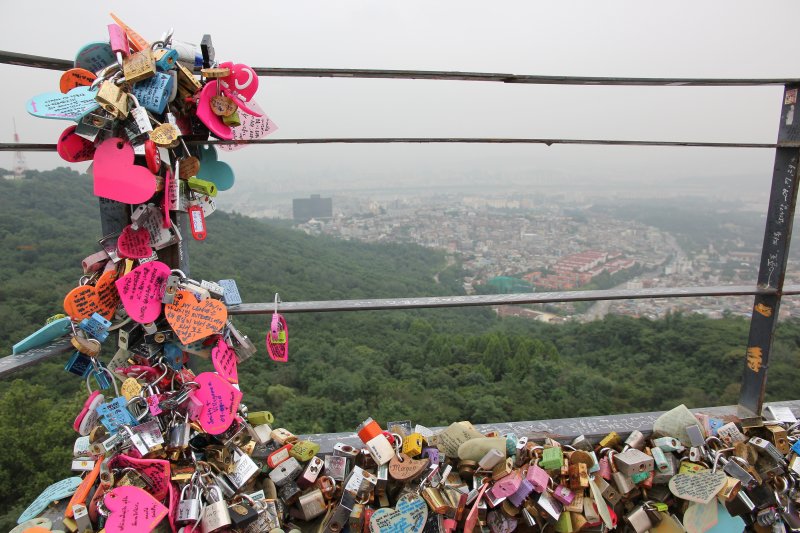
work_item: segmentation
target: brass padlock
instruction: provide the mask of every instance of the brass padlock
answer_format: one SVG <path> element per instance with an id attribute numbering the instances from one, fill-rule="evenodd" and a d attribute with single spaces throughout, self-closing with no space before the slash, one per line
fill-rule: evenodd
<path id="1" fill-rule="evenodd" d="M 123 119 L 128 117 L 128 94 L 121 89 L 113 80 L 107 80 L 102 82 L 96 95 L 95 100 L 102 105 L 103 109 L 112 114 L 118 119 Z"/>
<path id="2" fill-rule="evenodd" d="M 146 49 L 130 55 L 123 60 L 123 71 L 126 82 L 130 84 L 134 84 L 140 81 L 151 77 L 156 74 L 156 68 L 155 59 L 152 50 Z"/>

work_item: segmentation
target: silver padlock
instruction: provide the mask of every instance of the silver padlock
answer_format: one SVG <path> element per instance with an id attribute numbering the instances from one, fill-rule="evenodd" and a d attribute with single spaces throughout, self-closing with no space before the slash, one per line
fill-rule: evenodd
<path id="1" fill-rule="evenodd" d="M 206 495 L 207 505 L 203 508 L 202 517 L 200 523 L 201 533 L 212 533 L 220 530 L 232 524 L 228 508 L 227 503 L 223 498 L 222 492 L 218 486 L 212 486 L 206 489 Z"/>
<path id="2" fill-rule="evenodd" d="M 247 430 L 250 435 L 257 443 L 262 444 L 267 444 L 273 440 L 271 434 L 273 429 L 267 424 L 261 424 L 256 426 L 248 426 Z"/>
<path id="3" fill-rule="evenodd" d="M 281 487 L 294 479 L 301 472 L 302 467 L 294 457 L 290 457 L 290 458 L 282 462 L 273 470 L 269 474 L 270 479 L 274 482 L 276 486 Z"/>
<path id="4" fill-rule="evenodd" d="M 149 453 L 149 449 L 147 445 L 141 437 L 133 431 L 128 425 L 123 425 L 119 428 L 123 430 L 129 435 L 129 439 L 133 447 L 143 456 Z"/>
<path id="5" fill-rule="evenodd" d="M 654 525 L 649 516 L 644 504 L 640 504 L 634 508 L 631 512 L 624 516 L 624 521 L 637 533 L 644 533 L 654 527 Z"/>
<path id="6" fill-rule="evenodd" d="M 635 448 L 630 448 L 623 452 L 614 454 L 613 457 L 614 463 L 618 471 L 628 476 L 638 473 L 649 472 L 653 470 L 654 466 L 654 461 L 653 457 Z"/>
<path id="7" fill-rule="evenodd" d="M 191 521 L 195 521 L 200 517 L 202 505 L 200 488 L 190 483 L 183 487 L 180 497 L 176 519 L 177 523 L 186 523 Z M 191 497 L 187 498 L 186 493 L 187 489 L 191 489 Z"/>

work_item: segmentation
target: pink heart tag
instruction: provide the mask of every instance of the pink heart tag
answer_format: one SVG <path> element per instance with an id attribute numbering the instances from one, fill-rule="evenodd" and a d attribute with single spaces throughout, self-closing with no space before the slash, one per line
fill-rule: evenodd
<path id="1" fill-rule="evenodd" d="M 164 263 L 157 261 L 152 261 L 138 266 L 126 275 L 115 282 L 121 300 L 125 309 L 134 321 L 145 324 L 152 322 L 158 318 L 162 310 L 162 300 L 166 285 L 166 281 L 170 274 L 170 268 Z"/>
<path id="2" fill-rule="evenodd" d="M 197 107 L 196 116 L 211 132 L 215 136 L 224 140 L 231 140 L 233 136 L 232 128 L 225 124 L 220 117 L 213 113 L 210 103 L 212 97 L 217 94 L 217 80 L 209 82 L 201 89 Z"/>
<path id="3" fill-rule="evenodd" d="M 145 228 L 141 228 L 134 230 L 132 226 L 128 225 L 123 230 L 117 240 L 117 249 L 120 255 L 125 258 L 138 259 L 147 258 L 152 255 L 152 250 L 150 246 L 150 232 Z"/>
<path id="4" fill-rule="evenodd" d="M 169 461 L 161 459 L 152 459 L 136 458 L 122 454 L 115 457 L 111 462 L 111 466 L 121 469 L 126 468 L 132 468 L 145 474 L 149 479 L 151 492 L 156 499 L 163 500 L 170 490 L 171 472 L 171 465 Z"/>
<path id="5" fill-rule="evenodd" d="M 156 191 L 156 178 L 146 167 L 134 165 L 134 151 L 130 144 L 117 137 L 112 137 L 102 142 L 96 149 L 94 156 L 93 172 L 94 176 L 94 195 L 129 204 L 137 204 L 147 202 Z"/>
<path id="6" fill-rule="evenodd" d="M 205 432 L 214 435 L 222 433 L 228 429 L 233 421 L 243 395 L 240 391 L 216 373 L 205 372 L 198 375 L 194 380 L 201 387 L 195 391 L 195 397 L 204 404 L 198 420 Z"/>
<path id="7" fill-rule="evenodd" d="M 168 509 L 144 490 L 135 486 L 118 486 L 104 496 L 103 503 L 109 512 L 105 527 L 106 531 L 116 531 L 130 533 L 150 533 L 167 514 Z"/>
<path id="8" fill-rule="evenodd" d="M 93 159 L 95 152 L 95 147 L 94 143 L 80 136 L 75 133 L 76 126 L 71 126 L 63 131 L 57 143 L 57 153 L 66 161 L 74 163 Z"/>
<path id="9" fill-rule="evenodd" d="M 211 355 L 212 362 L 215 369 L 219 375 L 234 384 L 238 383 L 238 379 L 237 358 L 235 353 L 232 348 L 228 345 L 221 336 L 212 350 Z"/>

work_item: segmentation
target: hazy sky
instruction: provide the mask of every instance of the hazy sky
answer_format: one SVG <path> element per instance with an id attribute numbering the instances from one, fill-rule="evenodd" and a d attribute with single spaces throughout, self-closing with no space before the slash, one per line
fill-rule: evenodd
<path id="1" fill-rule="evenodd" d="M 214 1 L 142 3 L 126 2 L 2 1 L 6 20 L 0 35 L 0 49 L 71 59 L 84 43 L 107 38 L 108 11 L 113 11 L 151 41 L 173 26 L 177 39 L 198 43 L 203 33 L 211 33 L 218 59 L 247 63 L 253 66 L 459 70 L 530 74 L 677 77 L 800 77 L 800 61 L 787 52 L 795 48 L 800 2 L 678 1 L 663 2 L 483 1 Z M 262 77 L 256 99 L 280 128 L 274 138 L 342 136 L 477 136 L 772 142 L 776 139 L 781 88 L 589 87 L 402 80 L 363 80 Z M 487 189 L 511 176 L 530 186 L 571 180 L 606 179 L 617 183 L 664 183 L 687 178 L 745 176 L 765 186 L 771 174 L 772 150 L 510 146 L 332 146 L 254 146 L 220 158 L 232 163 L 240 183 L 260 184 L 276 190 L 450 182 L 456 183 L 466 175 L 486 179 Z M 12 116 L 24 142 L 54 142 L 68 123 L 34 118 L 25 113 L 25 101 L 34 94 L 56 90 L 60 72 L 1 65 L 5 80 L 0 113 L 8 121 L 0 136 L 10 142 Z M 54 154 L 26 154 L 30 167 L 49 168 L 65 164 Z M 0 166 L 11 167 L 11 154 L 6 154 Z"/>

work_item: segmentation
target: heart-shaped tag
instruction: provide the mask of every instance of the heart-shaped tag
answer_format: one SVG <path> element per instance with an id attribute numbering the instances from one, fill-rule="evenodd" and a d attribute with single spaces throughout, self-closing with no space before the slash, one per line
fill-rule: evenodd
<path id="1" fill-rule="evenodd" d="M 233 185 L 235 181 L 235 176 L 230 166 L 226 163 L 218 161 L 216 150 L 213 146 L 207 145 L 200 148 L 200 165 L 196 175 L 198 178 L 213 182 L 219 191 L 224 191 L 230 189 Z"/>
<path id="2" fill-rule="evenodd" d="M 94 82 L 97 76 L 93 72 L 80 68 L 72 68 L 63 73 L 60 79 L 59 87 L 61 92 L 65 94 L 76 87 L 89 86 Z"/>
<path id="3" fill-rule="evenodd" d="M 716 495 L 726 484 L 726 476 L 724 472 L 720 471 L 713 472 L 710 470 L 705 470 L 700 472 L 692 474 L 679 474 L 671 478 L 669 482 L 669 489 L 676 497 L 690 501 L 705 504 L 711 501 Z"/>
<path id="4" fill-rule="evenodd" d="M 99 42 L 90 42 L 79 50 L 74 61 L 75 68 L 83 68 L 94 73 L 117 61 L 115 55 L 111 48 L 110 43 L 101 41 Z"/>
<path id="5" fill-rule="evenodd" d="M 95 151 L 95 145 L 90 141 L 80 136 L 75 133 L 77 126 L 69 126 L 61 135 L 57 143 L 57 153 L 66 161 L 74 163 L 93 159 Z"/>
<path id="6" fill-rule="evenodd" d="M 104 141 L 96 148 L 93 167 L 94 183 L 94 194 L 100 197 L 118 201 L 124 203 L 133 204 L 146 203 L 156 191 L 156 177 L 145 167 L 134 164 L 134 151 L 130 144 L 118 137 L 112 137 Z"/>
<path id="7" fill-rule="evenodd" d="M 132 226 L 128 225 L 123 230 L 117 240 L 117 249 L 120 255 L 125 258 L 138 259 L 147 258 L 152 255 L 152 250 L 150 246 L 150 232 L 145 228 L 141 228 L 134 230 Z"/>
<path id="8" fill-rule="evenodd" d="M 278 313 L 274 313 L 272 317 L 271 327 L 266 336 L 266 346 L 268 354 L 272 360 L 279 362 L 288 362 L 288 343 L 289 339 L 288 326 L 284 317 Z"/>
<path id="9" fill-rule="evenodd" d="M 171 466 L 169 461 L 161 459 L 154 459 L 136 458 L 125 454 L 121 454 L 114 457 L 111 462 L 111 467 L 117 469 L 132 468 L 142 473 L 148 477 L 150 481 L 148 488 L 154 497 L 158 500 L 163 501 L 164 497 L 170 492 L 171 472 Z M 156 427 L 155 431 L 159 431 Z"/>
<path id="10" fill-rule="evenodd" d="M 75 321 L 80 321 L 96 312 L 108 320 L 112 317 L 120 301 L 115 283 L 117 279 L 117 272 L 111 269 L 101 275 L 95 286 L 85 285 L 77 287 L 67 294 L 64 301 L 65 312 Z"/>
<path id="11" fill-rule="evenodd" d="M 105 526 L 106 531 L 116 531 L 128 533 L 150 533 L 167 514 L 168 509 L 146 491 L 136 486 L 118 486 L 104 496 L 103 504 L 109 513 Z"/>
<path id="12" fill-rule="evenodd" d="M 278 130 L 278 126 L 268 117 L 257 103 L 253 101 L 248 104 L 250 108 L 259 112 L 260 116 L 240 111 L 239 114 L 241 124 L 239 126 L 232 128 L 232 138 L 235 140 L 250 140 L 262 138 L 273 133 Z M 220 145 L 220 149 L 224 151 L 232 151 L 239 150 L 248 145 L 245 144 L 233 144 L 229 145 Z"/>
<path id="13" fill-rule="evenodd" d="M 227 320 L 227 309 L 221 301 L 211 298 L 199 301 L 193 293 L 183 290 L 178 290 L 175 296 L 174 303 L 165 305 L 165 316 L 181 343 L 186 344 L 220 332 Z"/>
<path id="14" fill-rule="evenodd" d="M 79 86 L 64 94 L 60 93 L 44 93 L 31 98 L 26 105 L 27 112 L 35 117 L 78 121 L 83 115 L 99 106 L 95 99 L 96 93 L 86 86 Z"/>
<path id="15" fill-rule="evenodd" d="M 203 404 L 197 420 L 205 432 L 215 435 L 222 433 L 229 428 L 234 419 L 242 397 L 242 392 L 234 387 L 219 375 L 209 372 L 205 372 L 197 375 L 194 381 L 200 386 L 194 393 L 194 397 Z"/>
<path id="16" fill-rule="evenodd" d="M 197 118 L 210 130 L 212 134 L 221 139 L 228 140 L 232 139 L 233 134 L 230 126 L 224 124 L 221 117 L 217 116 L 213 111 L 211 107 L 210 101 L 217 93 L 217 81 L 215 80 L 207 83 L 200 92 L 196 113 Z"/>
<path id="17" fill-rule="evenodd" d="M 134 321 L 145 324 L 152 322 L 158 318 L 162 310 L 162 302 L 167 280 L 171 271 L 167 265 L 158 261 L 151 261 L 138 266 L 126 275 L 116 281 L 116 285 L 120 298 L 125 309 Z"/>
<path id="18" fill-rule="evenodd" d="M 430 462 L 428 458 L 417 460 L 413 459 L 404 453 L 398 455 L 393 455 L 389 464 L 389 473 L 392 478 L 398 481 L 407 482 L 417 478 L 427 469 Z"/>
<path id="19" fill-rule="evenodd" d="M 63 499 L 73 494 L 82 482 L 82 478 L 78 477 L 70 477 L 57 482 L 46 488 L 26 509 L 18 518 L 17 523 L 21 524 L 36 517 L 49 505 L 53 502 Z"/>
<path id="20" fill-rule="evenodd" d="M 252 68 L 245 64 L 235 64 L 232 62 L 226 62 L 219 65 L 222 68 L 227 68 L 231 71 L 228 76 L 221 78 L 228 90 L 233 93 L 240 96 L 247 102 L 251 101 L 258 89 L 259 83 L 258 75 Z"/>
<path id="21" fill-rule="evenodd" d="M 704 533 L 714 527 L 718 522 L 718 508 L 721 504 L 715 500 L 706 504 L 694 503 L 690 504 L 684 513 L 683 522 L 684 527 L 688 533 Z"/>
<path id="22" fill-rule="evenodd" d="M 398 499 L 395 509 L 387 508 L 380 508 L 373 513 L 369 523 L 370 533 L 388 533 L 392 532 L 419 533 L 423 530 L 428 514 L 427 504 L 417 493 L 406 493 Z"/>
<path id="23" fill-rule="evenodd" d="M 233 349 L 226 343 L 224 339 L 220 337 L 215 346 L 212 350 L 211 355 L 213 365 L 218 374 L 225 379 L 234 384 L 238 383 L 238 377 L 237 358 Z"/>
<path id="24" fill-rule="evenodd" d="M 105 397 L 98 391 L 94 391 L 87 399 L 81 411 L 76 418 L 74 422 L 73 427 L 81 436 L 88 436 L 92 428 L 98 423 L 99 417 L 97 409 L 101 404 L 105 402 Z"/>

